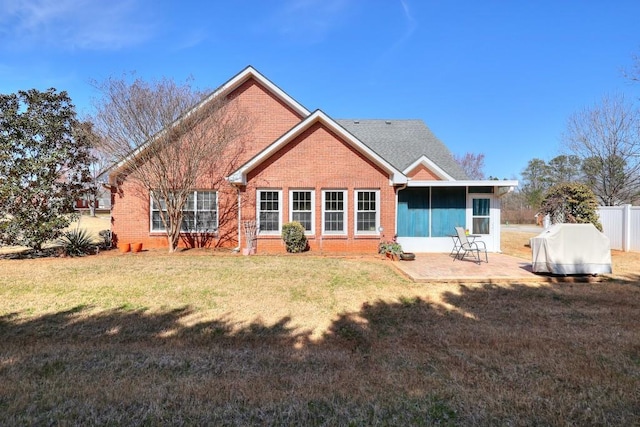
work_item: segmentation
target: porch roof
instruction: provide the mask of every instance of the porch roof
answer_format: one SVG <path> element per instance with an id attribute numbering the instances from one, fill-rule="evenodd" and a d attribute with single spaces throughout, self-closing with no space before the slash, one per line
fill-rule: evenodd
<path id="1" fill-rule="evenodd" d="M 512 191 L 518 186 L 518 180 L 467 180 L 451 181 L 429 180 L 409 180 L 407 183 L 407 187 L 493 187 L 497 189 L 495 193 L 500 196 Z"/>

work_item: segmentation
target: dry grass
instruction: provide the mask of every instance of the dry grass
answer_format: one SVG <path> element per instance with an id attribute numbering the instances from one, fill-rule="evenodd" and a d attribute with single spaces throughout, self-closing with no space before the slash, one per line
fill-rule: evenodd
<path id="1" fill-rule="evenodd" d="M 87 215 L 81 215 L 66 228 L 65 231 L 79 228 L 87 230 L 97 244 L 103 239 L 98 235 L 100 231 L 110 229 L 110 214 L 99 214 L 94 217 Z M 13 254 L 23 252 L 29 248 L 21 246 L 0 246 L 0 255 Z M 50 242 L 42 246 L 45 248 L 50 248 L 56 245 L 56 242 Z"/>
<path id="2" fill-rule="evenodd" d="M 612 250 L 612 262 L 613 276 L 617 278 L 632 280 L 638 280 L 640 269 L 640 252 L 625 252 L 616 250 Z M 501 247 L 504 253 L 526 259 L 531 261 L 531 249 L 528 245 L 531 237 L 534 237 L 540 233 L 533 233 L 517 231 L 503 231 L 501 237 Z"/>
<path id="3" fill-rule="evenodd" d="M 597 284 L 419 285 L 408 282 L 375 257 L 327 258 L 304 256 L 227 256 L 192 250 L 173 256 L 153 251 L 135 255 L 112 252 L 90 257 L 73 259 L 0 260 L 0 424 L 185 424 L 256 425 L 634 425 L 640 418 L 640 287 L 637 282 L 621 281 Z"/>

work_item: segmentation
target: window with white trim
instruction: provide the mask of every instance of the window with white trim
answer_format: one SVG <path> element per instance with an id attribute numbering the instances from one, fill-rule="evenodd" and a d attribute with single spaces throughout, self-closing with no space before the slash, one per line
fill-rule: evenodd
<path id="1" fill-rule="evenodd" d="M 322 213 L 323 217 L 322 224 L 322 230 L 323 234 L 346 234 L 347 212 L 347 194 L 346 190 L 323 190 L 322 197 L 322 202 L 323 206 Z"/>
<path id="2" fill-rule="evenodd" d="M 291 190 L 290 193 L 289 205 L 290 213 L 290 221 L 296 221 L 302 224 L 307 234 L 314 234 L 315 191 L 311 190 Z"/>
<path id="3" fill-rule="evenodd" d="M 281 190 L 258 190 L 257 214 L 259 231 L 262 234 L 279 234 L 281 229 Z"/>
<path id="4" fill-rule="evenodd" d="M 162 216 L 166 217 L 166 202 L 163 198 L 157 204 L 153 197 L 151 197 L 151 231 L 166 231 L 162 220 Z"/>
<path id="5" fill-rule="evenodd" d="M 490 206 L 491 202 L 489 198 L 472 198 L 472 234 L 490 234 Z"/>
<path id="6" fill-rule="evenodd" d="M 355 190 L 355 234 L 377 234 L 380 220 L 379 199 L 379 190 Z"/>
<path id="7" fill-rule="evenodd" d="M 188 196 L 183 209 L 183 220 L 181 226 L 181 232 L 195 232 L 202 233 L 215 232 L 218 227 L 217 193 L 214 191 L 193 191 Z M 160 200 L 158 205 L 152 196 L 151 201 L 151 232 L 166 232 L 161 216 L 167 216 L 166 200 Z"/>

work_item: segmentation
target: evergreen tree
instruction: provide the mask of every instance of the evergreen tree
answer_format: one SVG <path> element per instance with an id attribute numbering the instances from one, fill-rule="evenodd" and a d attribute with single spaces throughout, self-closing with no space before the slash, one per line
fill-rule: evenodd
<path id="1" fill-rule="evenodd" d="M 88 139 L 77 131 L 78 123 L 74 106 L 65 91 L 59 92 L 52 88 L 42 92 L 35 89 L 0 96 L 0 244 L 23 245 L 39 250 L 44 243 L 60 236 L 62 230 L 70 223 L 73 204 L 88 179 L 88 166 L 91 160 Z"/>

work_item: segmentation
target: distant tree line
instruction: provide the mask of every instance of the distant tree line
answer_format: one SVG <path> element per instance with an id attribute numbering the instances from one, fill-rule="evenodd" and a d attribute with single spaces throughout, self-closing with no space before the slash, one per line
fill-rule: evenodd
<path id="1" fill-rule="evenodd" d="M 582 183 L 587 185 L 592 189 L 601 205 L 611 206 L 629 203 L 633 204 L 640 202 L 640 175 L 619 156 L 608 156 L 604 157 L 592 156 L 584 158 L 572 154 L 566 155 L 562 154 L 547 162 L 537 157 L 529 161 L 526 168 L 522 172 L 522 179 L 520 183 L 519 191 L 522 195 L 524 204 L 534 209 L 541 206 L 547 192 L 553 187 L 559 184 L 574 183 Z"/>
<path id="2" fill-rule="evenodd" d="M 517 191 L 508 195 L 503 202 L 503 218 L 510 218 L 515 222 L 527 222 L 533 219 L 533 215 L 547 210 L 550 199 L 558 200 L 557 188 L 573 188 L 566 184 L 581 184 L 587 187 L 594 195 L 599 205 L 612 206 L 624 204 L 640 204 L 640 106 L 637 99 L 632 99 L 627 95 L 619 93 L 604 96 L 600 101 L 571 115 L 568 119 L 566 129 L 562 137 L 564 152 L 548 161 L 538 158 L 531 159 L 521 174 L 520 184 Z M 624 76 L 634 83 L 640 82 L 640 56 L 634 56 L 634 65 Z M 520 218 L 516 218 L 516 212 L 520 212 Z"/>

